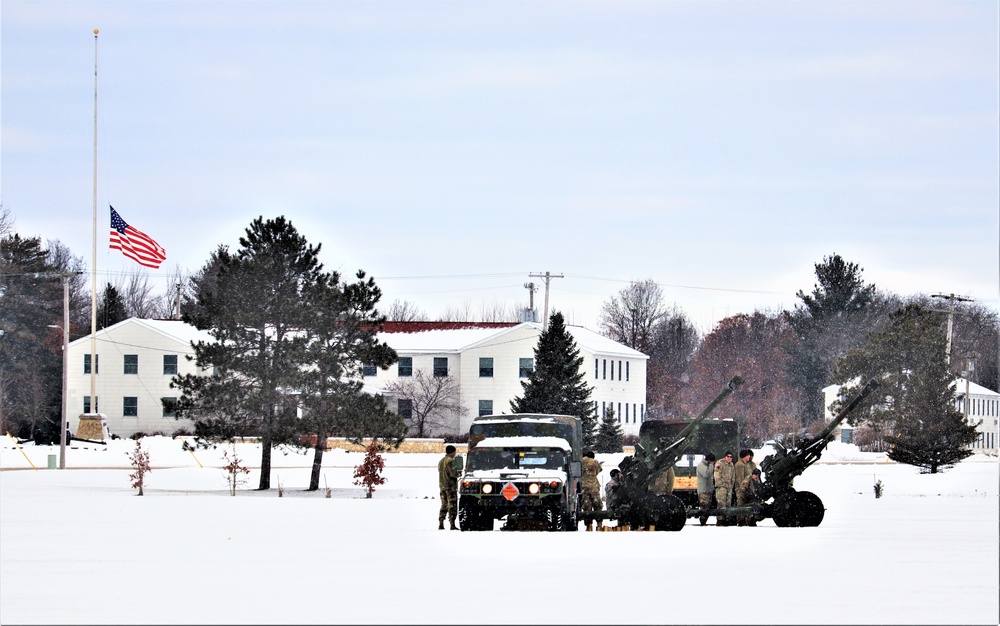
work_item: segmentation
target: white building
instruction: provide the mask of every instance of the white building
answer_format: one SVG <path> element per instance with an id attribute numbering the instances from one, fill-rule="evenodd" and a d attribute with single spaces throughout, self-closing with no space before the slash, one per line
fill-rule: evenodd
<path id="1" fill-rule="evenodd" d="M 75 433 L 77 429 L 75 416 L 93 411 L 105 415 L 109 432 L 125 438 L 139 432 L 150 434 L 159 433 L 169 435 L 181 429 L 193 432 L 195 424 L 189 419 L 176 420 L 172 412 L 164 410 L 162 399 L 179 397 L 178 389 L 170 389 L 170 382 L 175 374 L 200 373 L 194 363 L 184 357 L 193 356 L 192 341 L 213 340 L 209 334 L 181 321 L 131 318 L 96 332 L 95 405 L 91 407 L 91 336 L 87 335 L 69 344 L 67 381 L 68 409 L 68 427 Z"/>
<path id="2" fill-rule="evenodd" d="M 366 370 L 365 387 L 383 388 L 418 371 L 455 377 L 465 415 L 454 415 L 435 435 L 467 433 L 472 419 L 478 415 L 510 413 L 510 400 L 522 394 L 521 382 L 534 366 L 534 351 L 541 333 L 541 323 L 506 323 L 390 322 L 379 337 L 398 352 L 400 360 L 387 370 Z M 125 437 L 138 432 L 171 434 L 182 428 L 193 432 L 194 426 L 191 420 L 178 420 L 163 408 L 163 398 L 177 398 L 180 394 L 168 385 L 175 374 L 199 373 L 193 362 L 184 358 L 192 354 L 191 341 L 212 341 L 211 335 L 181 321 L 131 318 L 96 333 L 96 411 L 106 415 L 108 429 L 112 434 Z M 582 367 L 586 382 L 594 388 L 592 398 L 597 416 L 602 417 L 612 406 L 625 434 L 637 434 L 646 413 L 646 355 L 579 326 L 566 326 L 584 358 Z M 69 344 L 68 386 L 70 430 L 77 431 L 72 416 L 91 412 L 90 335 Z M 398 409 L 398 399 L 391 399 L 390 408 Z"/>
<path id="3" fill-rule="evenodd" d="M 419 371 L 431 374 L 452 376 L 456 378 L 465 415 L 452 417 L 449 423 L 435 430 L 435 434 L 456 434 L 468 432 L 472 420 L 479 415 L 511 413 L 510 402 L 523 393 L 521 382 L 527 380 L 527 373 L 534 368 L 534 352 L 543 327 L 537 322 L 502 323 L 400 322 L 386 324 L 385 331 L 379 337 L 398 352 L 399 361 L 387 370 L 367 369 L 365 379 L 366 384 L 384 388 Z M 646 413 L 646 355 L 583 327 L 567 325 L 567 331 L 573 338 L 583 359 L 584 382 L 593 387 L 591 398 L 599 419 L 612 407 L 625 435 L 637 433 Z M 393 399 L 391 408 L 399 409 L 398 399 Z"/>
<path id="4" fill-rule="evenodd" d="M 998 424 L 1000 424 L 1000 394 L 960 377 L 952 384 L 956 389 L 956 408 L 961 412 L 967 414 L 969 423 L 977 424 L 977 439 L 971 446 L 975 452 L 998 454 L 1000 442 L 998 435 Z M 823 389 L 826 422 L 832 420 L 834 415 L 830 409 L 831 404 L 838 399 L 839 385 L 831 385 Z M 840 441 L 850 442 L 853 427 L 843 424 L 840 429 L 841 433 Z M 967 407 L 965 398 L 967 381 L 969 401 Z"/>

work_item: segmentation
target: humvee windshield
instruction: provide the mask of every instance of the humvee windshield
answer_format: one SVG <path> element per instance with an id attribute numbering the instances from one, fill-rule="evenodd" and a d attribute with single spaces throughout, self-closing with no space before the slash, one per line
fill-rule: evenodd
<path id="1" fill-rule="evenodd" d="M 566 452 L 556 448 L 481 448 L 477 447 L 469 452 L 467 469 L 472 471 L 481 470 L 507 469 L 511 470 L 544 469 L 559 469 L 564 467 L 567 462 Z"/>

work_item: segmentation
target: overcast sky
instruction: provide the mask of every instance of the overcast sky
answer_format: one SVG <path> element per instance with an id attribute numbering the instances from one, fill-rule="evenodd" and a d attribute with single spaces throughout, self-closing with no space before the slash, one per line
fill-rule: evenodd
<path id="1" fill-rule="evenodd" d="M 529 275 L 552 271 L 550 308 L 563 310 L 569 322 L 596 328 L 600 305 L 635 280 L 651 279 L 705 331 L 728 314 L 793 307 L 816 284 L 814 265 L 835 252 L 862 267 L 865 281 L 900 295 L 954 293 L 1000 308 L 1000 161 L 998 157 L 998 2 L 633 2 L 625 1 L 329 2 L 3 2 L 0 6 L 2 81 L 2 202 L 13 214 L 17 233 L 61 241 L 91 267 L 94 211 L 94 28 L 98 28 L 97 266 L 99 286 L 137 264 L 108 249 L 109 205 L 167 249 L 167 262 L 149 277 L 165 291 L 171 273 L 197 271 L 220 243 L 232 248 L 254 218 L 284 215 L 315 245 L 327 269 L 366 270 L 385 291 L 384 304 L 408 299 L 434 318 L 450 308 L 527 304 Z"/>

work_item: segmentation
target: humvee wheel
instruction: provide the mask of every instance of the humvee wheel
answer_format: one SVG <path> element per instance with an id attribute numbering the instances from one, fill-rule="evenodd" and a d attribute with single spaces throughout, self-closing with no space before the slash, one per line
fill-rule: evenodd
<path id="1" fill-rule="evenodd" d="M 814 527 L 820 525 L 826 511 L 819 497 L 807 491 L 789 493 L 779 497 L 772 506 L 772 516 L 777 527 Z"/>
<path id="2" fill-rule="evenodd" d="M 686 509 L 682 501 L 677 497 L 670 494 L 648 494 L 642 500 L 639 508 L 640 512 L 639 521 L 640 525 L 654 528 L 658 531 L 680 531 L 686 523 Z"/>

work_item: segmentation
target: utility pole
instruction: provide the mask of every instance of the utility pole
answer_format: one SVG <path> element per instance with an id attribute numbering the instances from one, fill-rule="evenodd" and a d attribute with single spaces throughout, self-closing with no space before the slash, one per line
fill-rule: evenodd
<path id="1" fill-rule="evenodd" d="M 549 304 L 550 282 L 551 278 L 563 278 L 563 274 L 552 274 L 546 270 L 545 274 L 529 274 L 529 277 L 536 277 L 544 279 L 545 289 L 545 294 L 543 316 L 543 333 L 547 328 L 549 313 Z"/>
<path id="2" fill-rule="evenodd" d="M 963 302 L 973 301 L 972 299 L 952 294 L 942 294 L 932 294 L 932 297 L 946 299 L 950 301 L 950 305 L 947 311 L 948 315 L 946 361 L 950 366 L 953 328 L 953 321 L 956 301 Z"/>

